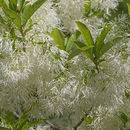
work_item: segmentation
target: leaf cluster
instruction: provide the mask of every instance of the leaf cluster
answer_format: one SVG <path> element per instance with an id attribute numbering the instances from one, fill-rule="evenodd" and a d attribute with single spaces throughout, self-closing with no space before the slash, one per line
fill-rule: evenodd
<path id="1" fill-rule="evenodd" d="M 122 122 L 125 129 L 126 125 L 130 120 L 130 116 L 129 118 L 124 112 L 120 112 L 120 115 L 118 115 L 119 118 Z"/>
<path id="2" fill-rule="evenodd" d="M 4 116 L 0 116 L 0 118 L 4 124 L 6 124 L 7 127 L 4 127 L 0 126 L 0 130 L 27 130 L 29 128 L 44 122 L 48 119 L 35 120 L 31 121 L 29 121 L 30 114 L 30 110 L 28 110 L 24 112 L 22 116 L 21 116 L 17 119 L 13 113 L 9 111 L 7 112 L 6 113 Z"/>
<path id="3" fill-rule="evenodd" d="M 78 38 L 80 36 L 80 32 L 78 30 L 71 35 L 66 37 L 65 36 L 59 29 L 55 28 L 54 28 L 50 34 L 48 31 L 49 36 L 51 36 L 53 38 L 54 42 L 57 47 L 58 48 L 67 52 L 70 53 L 69 57 L 69 61 L 71 59 L 80 53 L 81 51 L 75 47 L 75 42 Z"/>
<path id="4" fill-rule="evenodd" d="M 0 0 L 0 9 L 1 7 L 3 11 L 7 17 L 9 19 L 17 26 L 19 30 L 22 30 L 22 26 L 23 27 L 25 26 L 27 22 L 30 18 L 37 10 L 46 0 L 37 0 L 35 3 L 31 4 L 33 5 L 29 4 L 29 1 L 21 0 Z M 2 16 L 0 14 L 0 23 L 4 24 L 5 26 L 6 24 L 6 22 Z"/>
<path id="5" fill-rule="evenodd" d="M 96 67 L 98 66 L 98 64 L 103 60 L 99 59 L 110 49 L 119 41 L 117 40 L 121 40 L 123 38 L 121 37 L 116 37 L 116 38 L 109 41 L 105 42 L 105 39 L 108 33 L 111 29 L 113 26 L 114 25 L 105 26 L 101 32 L 97 37 L 95 41 L 94 40 L 90 31 L 86 25 L 78 21 L 76 23 L 81 33 L 82 37 L 84 41 L 84 43 L 80 42 L 77 41 L 76 44 L 81 50 L 84 47 L 89 48 L 91 49 L 83 50 L 82 51 L 86 56 L 92 60 Z"/>
<path id="6" fill-rule="evenodd" d="M 25 37 L 28 31 L 29 32 L 32 28 L 33 24 L 31 19 L 30 19 L 33 14 L 41 7 L 46 0 L 38 0 L 32 4 L 28 1 L 24 0 L 0 0 L 0 8 L 1 8 L 5 15 L 5 17 L 4 18 L 1 14 L 0 17 L 0 25 L 7 30 L 8 33 L 9 31 L 10 37 L 13 42 L 12 48 L 15 49 L 15 41 L 18 40 L 19 42 L 23 42 L 25 41 Z M 25 28 L 25 24 L 26 25 L 29 20 L 29 26 L 26 30 Z M 21 36 L 16 35 L 17 33 L 18 31 L 20 35 L 21 33 Z"/>
<path id="7" fill-rule="evenodd" d="M 54 28 L 52 32 L 48 34 L 54 39 L 54 41 L 55 45 L 60 49 L 65 51 L 69 53 L 70 53 L 69 58 L 69 60 L 73 58 L 73 57 L 77 55 L 81 52 L 85 55 L 90 59 L 92 60 L 95 65 L 97 70 L 99 71 L 98 68 L 99 63 L 103 61 L 104 60 L 100 58 L 110 49 L 120 40 L 123 38 L 121 37 L 116 37 L 116 38 L 109 41 L 105 42 L 105 39 L 108 33 L 111 29 L 113 26 L 114 25 L 105 26 L 99 35 L 99 37 L 98 35 L 95 42 L 90 31 L 88 27 L 84 24 L 78 21 L 76 21 L 76 23 L 78 27 L 79 30 L 78 30 L 72 34 L 72 35 L 68 37 L 64 37 L 63 33 L 59 30 L 56 28 Z M 84 41 L 85 42 L 78 41 L 78 37 L 81 35 Z M 75 47 L 76 45 L 76 49 Z"/>

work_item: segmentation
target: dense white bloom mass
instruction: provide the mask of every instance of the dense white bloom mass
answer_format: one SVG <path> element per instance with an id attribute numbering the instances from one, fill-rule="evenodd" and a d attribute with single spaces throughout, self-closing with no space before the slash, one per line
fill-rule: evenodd
<path id="1" fill-rule="evenodd" d="M 75 29 L 75 21 L 81 19 L 83 15 L 83 6 L 85 3 L 85 1 L 83 0 L 75 0 L 69 1 L 71 0 L 67 0 L 63 1 L 65 0 L 60 0 L 57 5 L 58 6 L 57 11 L 58 17 L 60 18 L 63 25 L 66 30 L 69 31 L 73 32 Z"/>
<path id="2" fill-rule="evenodd" d="M 116 8 L 121 0 L 92 0 L 91 2 L 92 8 L 106 11 L 107 14 L 111 13 L 110 12 L 109 13 L 110 9 L 116 9 Z"/>
<path id="3" fill-rule="evenodd" d="M 32 118 L 48 118 L 63 130 L 69 130 L 76 125 L 76 124 L 92 106 L 92 110 L 89 113 L 90 120 L 83 123 L 80 128 L 84 130 L 111 130 L 126 129 L 130 128 L 130 123 L 129 121 L 124 125 L 120 117 L 120 113 L 124 113 L 130 118 L 130 113 L 129 109 L 130 105 L 129 99 L 130 85 L 130 40 L 126 38 L 122 40 L 107 53 L 102 57 L 106 60 L 99 65 L 100 70 L 98 74 L 93 63 L 83 55 L 81 54 L 68 61 L 68 53 L 62 50 L 57 49 L 52 40 L 47 34 L 47 32 L 51 32 L 53 28 L 57 27 L 64 32 L 71 33 L 78 29 L 75 23 L 77 20 L 85 23 L 90 30 L 95 41 L 97 36 L 101 31 L 101 29 L 104 24 L 104 19 L 98 16 L 87 18 L 84 17 L 84 5 L 90 0 L 60 0 L 55 3 L 50 0 L 44 4 L 32 18 L 32 21 L 37 23 L 30 32 L 29 31 L 26 37 L 26 52 L 17 52 L 13 51 L 10 40 L 0 37 L 0 111 L 8 111 L 9 110 L 15 112 L 20 115 L 25 110 L 32 106 L 31 115 Z M 124 36 L 122 27 L 128 29 L 129 22 L 126 15 L 122 14 L 108 23 L 114 23 L 114 26 L 106 39 L 107 41 L 116 36 L 116 35 L 120 35 Z M 116 8 L 121 0 L 91 0 L 91 8 L 94 10 L 98 10 L 105 11 L 105 15 L 110 15 L 110 10 Z M 37 130 L 47 130 L 51 128 L 47 125 L 43 126 L 38 125 Z M 43 41 L 45 45 L 39 45 L 34 43 Z M 124 20 L 127 24 L 123 24 Z M 31 40 L 32 36 L 34 40 Z M 19 46 L 19 44 L 15 46 Z"/>

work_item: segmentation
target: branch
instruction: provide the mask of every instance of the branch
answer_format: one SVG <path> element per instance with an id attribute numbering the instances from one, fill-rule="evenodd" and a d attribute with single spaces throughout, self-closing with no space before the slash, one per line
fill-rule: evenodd
<path id="1" fill-rule="evenodd" d="M 26 52 L 26 49 L 24 41 L 23 44 L 23 51 Z"/>
<path id="2" fill-rule="evenodd" d="M 92 106 L 89 111 L 88 110 L 88 114 L 87 112 L 83 118 L 81 118 L 81 119 L 73 128 L 75 129 L 73 130 L 78 130 L 78 127 L 82 124 L 85 119 L 89 114 L 89 113 L 92 109 Z"/>
<path id="3" fill-rule="evenodd" d="M 53 130 L 61 130 L 59 128 L 50 122 L 48 121 L 44 122 L 49 125 Z"/>
<path id="4" fill-rule="evenodd" d="M 26 42 L 25 37 L 23 31 L 23 29 L 20 30 L 22 31 L 20 31 L 22 35 L 23 41 L 23 51 L 26 52 L 25 40 Z"/>

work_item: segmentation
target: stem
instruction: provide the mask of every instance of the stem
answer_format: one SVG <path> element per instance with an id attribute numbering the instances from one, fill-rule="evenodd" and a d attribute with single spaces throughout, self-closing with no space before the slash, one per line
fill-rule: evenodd
<path id="1" fill-rule="evenodd" d="M 99 69 L 97 64 L 95 64 L 97 72 L 99 73 Z"/>
<path id="2" fill-rule="evenodd" d="M 23 51 L 26 52 L 26 49 L 24 41 L 23 44 Z"/>
<path id="3" fill-rule="evenodd" d="M 99 74 L 98 62 L 97 63 L 97 58 L 95 57 L 93 61 L 95 65 L 97 71 Z"/>
<path id="4" fill-rule="evenodd" d="M 50 122 L 48 121 L 44 122 L 49 125 L 53 130 L 60 130 L 60 128 L 59 128 Z"/>
<path id="5" fill-rule="evenodd" d="M 25 41 L 25 37 L 23 31 L 23 29 L 21 29 L 21 32 L 23 40 L 23 51 L 26 52 Z"/>
<path id="6" fill-rule="evenodd" d="M 75 129 L 73 130 L 78 130 L 78 128 L 83 122 L 89 114 L 89 113 L 92 109 L 92 106 L 89 111 L 88 110 L 88 114 L 87 112 L 83 118 L 81 118 L 81 119 L 73 128 Z"/>

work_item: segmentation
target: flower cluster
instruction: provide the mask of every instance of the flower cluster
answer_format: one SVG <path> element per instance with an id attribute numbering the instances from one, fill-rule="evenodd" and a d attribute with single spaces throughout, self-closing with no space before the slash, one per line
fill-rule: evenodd
<path id="1" fill-rule="evenodd" d="M 68 130 L 75 126 L 80 119 L 92 107 L 91 113 L 89 111 L 89 116 L 84 123 L 79 126 L 81 129 L 108 130 L 126 129 L 130 127 L 130 121 L 122 122 L 121 112 L 130 117 L 129 113 L 130 101 L 129 103 L 130 82 L 129 78 L 130 74 L 130 40 L 127 38 L 129 34 L 128 30 L 129 24 L 128 14 L 121 14 L 113 19 L 108 21 L 109 24 L 115 24 L 105 40 L 109 40 L 116 35 L 125 37 L 107 53 L 103 56 L 103 60 L 99 66 L 100 72 L 97 72 L 93 63 L 83 55 L 81 53 L 77 56 L 70 60 L 68 60 L 68 53 L 62 50 L 60 50 L 53 44 L 53 40 L 48 36 L 48 32 L 51 32 L 53 28 L 58 28 L 68 35 L 78 29 L 75 23 L 78 20 L 85 23 L 89 28 L 95 40 L 105 23 L 106 17 L 102 16 L 84 17 L 84 4 L 90 3 L 90 0 L 62 0 L 56 1 L 48 0 L 35 14 L 32 18 L 34 25 L 32 30 L 27 33 L 25 42 L 26 46 L 26 52 L 16 51 L 13 50 L 11 44 L 11 40 L 1 36 L 0 39 L 0 112 L 7 111 L 9 110 L 21 115 L 23 111 L 32 107 L 31 112 L 31 118 L 45 118 L 49 119 L 63 130 Z M 119 4 L 120 0 L 91 0 L 91 9 L 97 11 L 103 11 L 107 16 L 111 16 L 111 10 L 114 10 Z M 45 130 L 50 128 L 49 125 L 44 126 L 40 125 L 36 128 L 39 130 Z M 44 44 L 37 44 L 40 40 Z M 16 46 L 21 46 L 18 42 Z"/>

